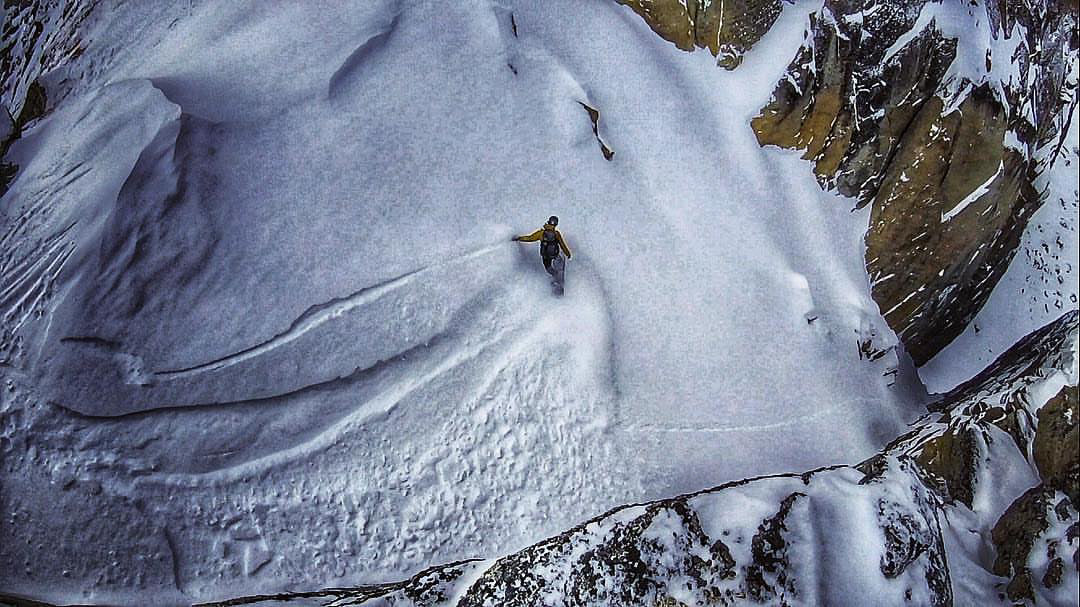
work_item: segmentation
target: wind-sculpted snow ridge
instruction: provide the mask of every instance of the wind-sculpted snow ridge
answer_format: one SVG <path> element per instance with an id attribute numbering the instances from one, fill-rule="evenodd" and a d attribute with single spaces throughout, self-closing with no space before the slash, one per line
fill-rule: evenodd
<path id="1" fill-rule="evenodd" d="M 988 605 L 1027 600 L 1036 604 L 1065 605 L 1077 595 L 1080 525 L 1075 505 L 1080 489 L 1080 456 L 1068 441 L 1080 433 L 1077 405 L 1079 318 L 1074 311 L 1023 339 L 982 373 L 936 402 L 933 412 L 913 430 L 862 464 L 741 480 L 679 497 L 620 507 L 516 553 L 492 560 L 461 563 L 432 568 L 405 582 L 377 588 L 327 590 L 324 598 L 314 593 L 238 599 L 214 605 L 285 605 L 300 599 L 311 605 L 477 606 L 604 605 L 790 605 L 861 604 L 872 595 L 874 605 Z M 1055 450 L 1067 462 L 1051 471 L 1039 446 Z M 1032 477 L 1023 461 L 1030 459 L 1043 478 Z M 1050 426 L 1057 425 L 1057 436 L 1044 440 Z M 1063 409 L 1059 394 L 1071 394 Z"/>

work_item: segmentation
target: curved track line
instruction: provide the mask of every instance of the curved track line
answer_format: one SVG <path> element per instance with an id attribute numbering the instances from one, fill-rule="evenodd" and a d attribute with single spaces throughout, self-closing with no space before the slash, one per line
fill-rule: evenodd
<path id="1" fill-rule="evenodd" d="M 294 320 L 288 329 L 265 341 L 230 355 L 194 366 L 181 369 L 155 372 L 152 377 L 163 380 L 175 380 L 225 368 L 257 357 L 299 338 L 309 331 L 379 298 L 409 283 L 416 277 L 424 273 L 451 263 L 463 261 L 486 254 L 498 247 L 501 243 L 487 246 L 450 260 L 417 269 L 369 287 L 364 288 L 349 295 L 312 306 Z"/>
<path id="2" fill-rule="evenodd" d="M 306 440 L 280 450 L 260 455 L 251 459 L 233 463 L 225 467 L 205 472 L 171 473 L 137 480 L 138 483 L 190 486 L 235 482 L 240 479 L 256 475 L 285 462 L 297 461 L 331 446 L 345 433 L 354 427 L 387 414 L 413 393 L 425 387 L 442 376 L 473 360 L 514 332 L 512 328 L 502 328 L 493 336 L 469 348 L 465 348 L 454 353 L 419 376 L 392 386 Z"/>

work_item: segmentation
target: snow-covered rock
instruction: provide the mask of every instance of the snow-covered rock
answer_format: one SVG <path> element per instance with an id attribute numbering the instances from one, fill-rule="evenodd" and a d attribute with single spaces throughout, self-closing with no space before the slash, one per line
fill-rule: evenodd
<path id="1" fill-rule="evenodd" d="M 865 255 L 875 300 L 917 364 L 926 363 L 964 330 L 1008 268 L 1031 216 L 1047 197 L 1041 177 L 1054 163 L 1063 145 L 1076 104 L 1077 69 L 1076 12 L 1061 2 L 1030 1 L 854 3 L 841 0 L 828 2 L 813 16 L 802 48 L 753 125 L 762 144 L 804 150 L 823 186 L 833 187 L 873 207 Z"/>
<path id="2" fill-rule="evenodd" d="M 889 602 L 976 602 L 995 597 L 990 531 L 1012 503 L 1035 485 L 1068 493 L 1069 453 L 1044 446 L 1025 454 L 1039 406 L 1069 381 L 1029 391 L 1025 367 L 992 373 L 1000 384 L 961 388 L 879 457 L 855 468 L 927 413 L 925 388 L 874 298 L 863 244 L 875 211 L 821 186 L 797 152 L 762 145 L 751 124 L 812 42 L 803 32 L 831 35 L 822 2 L 628 3 L 561 0 L 446 3 L 385 0 L 329 3 L 49 1 L 5 3 L 3 99 L 18 133 L 3 161 L 17 167 L 0 210 L 0 592 L 64 603 L 184 604 L 248 594 L 284 593 L 274 600 L 391 600 L 409 604 L 585 601 L 843 601 L 873 591 Z M 1008 549 L 1057 594 L 1075 586 L 1064 555 L 1069 541 L 1058 516 Z M 553 298 L 534 250 L 509 241 L 555 213 L 573 251 L 565 298 Z M 656 35 L 659 3 L 687 18 L 697 53 L 682 53 Z M 1003 349 L 1045 318 L 1025 314 L 993 343 Z M 983 162 L 945 181 L 993 189 Z M 1028 399 L 987 418 L 980 393 Z M 958 382 L 978 357 L 955 356 L 937 366 Z M 896 37 L 951 34 L 917 26 L 922 10 L 903 10 L 911 22 Z M 1027 155 L 1007 134 L 987 156 Z M 966 92 L 951 98 L 967 113 L 988 108 Z M 1044 436 L 1070 435 L 1053 408 Z M 956 36 L 957 58 L 987 41 Z M 944 210 L 957 226 L 976 202 Z"/>

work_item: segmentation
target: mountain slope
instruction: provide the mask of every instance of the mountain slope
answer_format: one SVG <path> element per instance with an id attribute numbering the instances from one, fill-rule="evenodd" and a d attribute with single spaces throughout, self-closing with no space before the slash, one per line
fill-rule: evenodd
<path id="1" fill-rule="evenodd" d="M 723 71 L 709 53 L 679 53 L 630 9 L 616 3 L 362 2 L 274 7 L 258 2 L 41 2 L 5 9 L 3 103 L 14 117 L 4 138 L 5 192 L 0 200 L 0 370 L 5 388 L 0 399 L 0 591 L 55 601 L 185 604 L 235 595 L 398 581 L 436 563 L 516 553 L 602 512 L 765 474 L 744 497 L 781 522 L 779 504 L 807 483 L 791 472 L 848 464 L 871 457 L 924 413 L 930 398 L 881 310 L 864 261 L 875 211 L 822 187 L 798 152 L 762 146 L 753 126 L 822 23 L 823 3 L 784 4 L 759 23 L 717 21 L 726 46 L 695 44 L 732 57 Z M 888 569 L 928 600 L 947 602 L 939 510 L 908 461 L 895 460 L 896 476 L 863 487 L 851 467 L 823 470 L 807 494 L 831 505 L 834 519 L 894 495 L 889 512 L 914 523 L 925 549 Z M 552 297 L 534 248 L 510 242 L 510 235 L 530 231 L 555 213 L 573 251 L 565 298 Z M 636 533 L 660 519 L 682 526 L 683 548 L 700 553 L 699 534 L 674 505 L 625 511 Z M 775 564 L 761 566 L 760 599 L 786 593 Z M 786 508 L 813 528 L 806 500 L 794 497 Z M 858 519 L 843 537 L 871 537 L 874 521 Z M 749 511 L 737 522 L 750 537 L 766 515 Z M 887 575 L 870 559 L 851 575 Z M 740 576 L 725 596 L 751 592 Z M 815 587 L 821 600 L 843 590 Z"/>

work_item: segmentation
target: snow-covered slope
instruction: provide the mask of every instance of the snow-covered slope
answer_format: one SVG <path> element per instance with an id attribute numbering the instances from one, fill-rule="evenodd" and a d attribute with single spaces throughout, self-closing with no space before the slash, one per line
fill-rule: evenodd
<path id="1" fill-rule="evenodd" d="M 864 357 L 894 344 L 869 295 L 861 254 L 867 215 L 819 188 L 795 156 L 760 150 L 748 126 L 800 39 L 809 5 L 788 12 L 736 73 L 721 72 L 707 56 L 674 54 L 625 8 L 603 4 L 448 5 L 383 2 L 280 8 L 233 2 L 142 10 L 154 19 L 139 28 L 98 13 L 79 62 L 109 64 L 60 100 L 8 152 L 21 171 L 3 200 L 12 262 L 4 280 L 22 299 L 8 304 L 20 344 L 12 356 L 5 410 L 12 428 L 5 455 L 5 508 L 22 522 L 8 525 L 4 587 L 35 594 L 47 578 L 53 599 L 86 590 L 90 599 L 112 600 L 139 584 L 195 598 L 266 589 L 378 581 L 402 577 L 432 563 L 513 550 L 621 503 L 686 491 L 745 476 L 801 469 L 864 457 L 899 432 L 919 404 L 896 378 L 897 356 Z M 572 250 L 566 298 L 552 298 L 534 249 L 509 242 L 510 234 L 534 230 L 550 214 L 558 214 Z M 47 563 L 29 538 L 50 527 L 60 539 Z M 105 547 L 86 534 L 116 534 L 112 521 L 127 518 L 133 527 Z M 583 104 L 599 110 L 599 136 L 616 154 L 605 159 Z"/>
<path id="2" fill-rule="evenodd" d="M 320 3 L 102 1 L 96 4 L 39 2 L 10 15 L 25 63 L 5 80 L 4 99 L 21 131 L 3 159 L 18 170 L 0 202 L 0 376 L 0 591 L 54 601 L 181 604 L 247 594 L 393 581 L 439 563 L 512 553 L 609 509 L 759 475 L 789 473 L 864 460 L 925 412 L 926 392 L 870 294 L 863 245 L 871 211 L 821 187 L 797 151 L 761 148 L 750 125 L 785 74 L 819 1 L 786 7 L 733 71 L 718 70 L 712 56 L 677 52 L 629 9 L 612 2 L 401 2 L 392 0 Z M 555 213 L 572 250 L 565 297 L 553 298 L 534 247 L 512 243 L 509 236 L 533 230 Z M 867 488 L 861 508 L 880 496 Z"/>
<path id="3" fill-rule="evenodd" d="M 239 598 L 226 604 L 264 607 L 294 605 L 437 606 L 632 605 L 957 605 L 1074 604 L 1077 591 L 1080 523 L 1074 506 L 1080 487 L 1080 470 L 1070 453 L 1077 438 L 1078 316 L 1074 310 L 1025 337 L 980 374 L 939 399 L 913 429 L 861 464 L 739 480 L 690 494 L 617 508 L 518 552 L 500 558 L 443 564 L 393 584 Z M 1071 460 L 1071 469 L 1058 465 Z"/>

